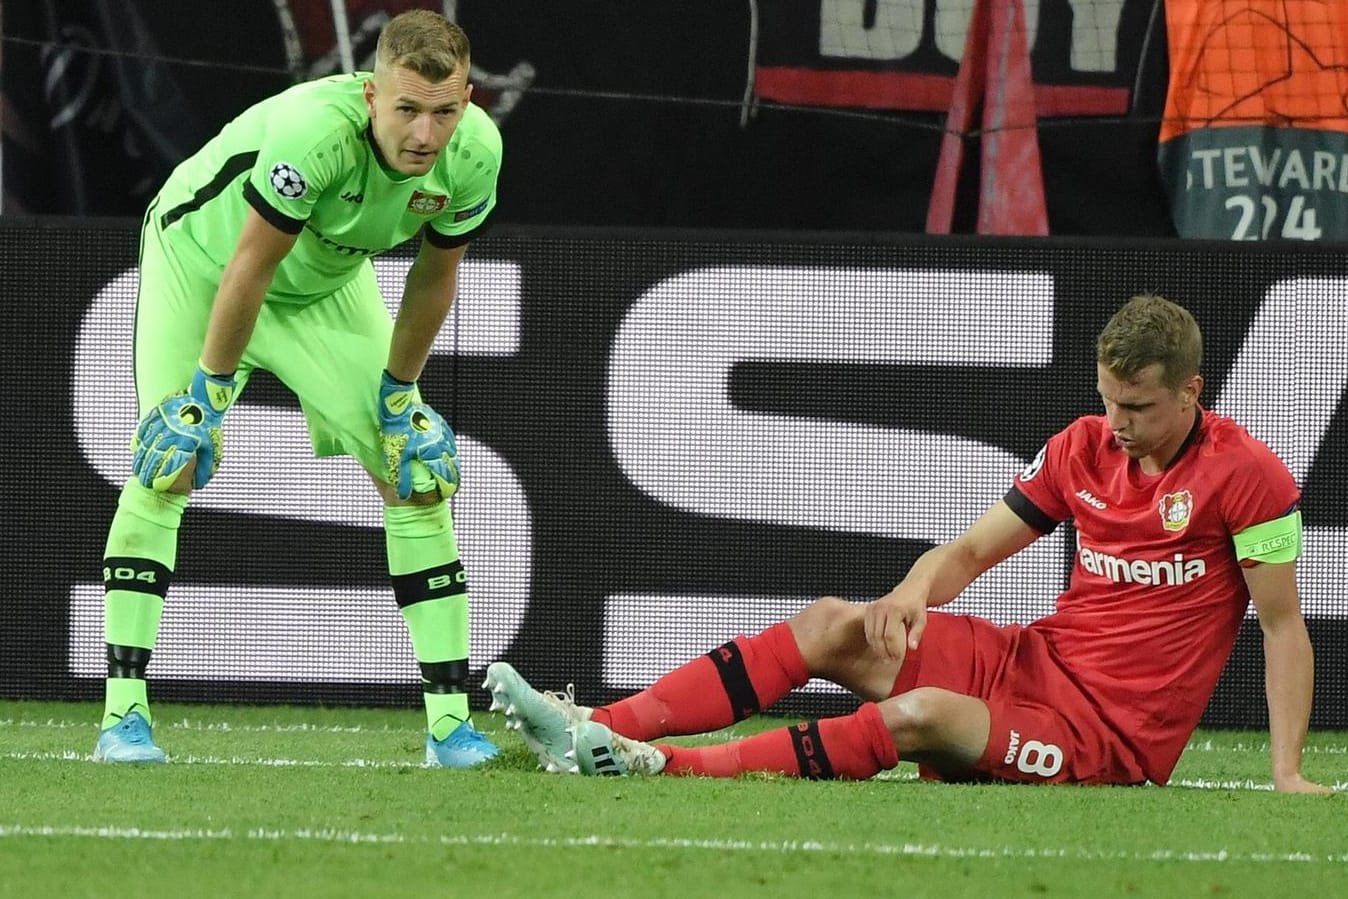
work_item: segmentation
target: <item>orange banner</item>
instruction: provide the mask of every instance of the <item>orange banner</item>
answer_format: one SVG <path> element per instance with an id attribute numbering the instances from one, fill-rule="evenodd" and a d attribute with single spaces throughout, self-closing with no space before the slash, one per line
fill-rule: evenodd
<path id="1" fill-rule="evenodd" d="M 1159 137 L 1162 142 L 1199 128 L 1247 125 L 1268 125 L 1348 132 L 1348 3 L 1343 0 L 1165 0 L 1170 71 L 1165 117 Z"/>

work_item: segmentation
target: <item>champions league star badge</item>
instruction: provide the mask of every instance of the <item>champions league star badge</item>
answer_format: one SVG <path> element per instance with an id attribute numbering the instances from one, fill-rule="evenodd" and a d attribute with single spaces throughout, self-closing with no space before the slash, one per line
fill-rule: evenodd
<path id="1" fill-rule="evenodd" d="M 292 164 L 285 162 L 278 162 L 269 169 L 269 182 L 275 192 L 280 196 L 288 200 L 294 200 L 303 197 L 307 190 L 307 182 L 301 172 Z"/>
<path id="2" fill-rule="evenodd" d="M 412 213 L 423 216 L 433 216 L 444 210 L 449 199 L 447 195 L 425 193 L 417 189 L 412 195 L 408 203 L 407 209 Z"/>
<path id="3" fill-rule="evenodd" d="M 1159 502 L 1158 509 L 1164 529 L 1168 531 L 1181 531 L 1188 526 L 1193 507 L 1193 500 L 1191 492 L 1187 490 L 1164 495 Z"/>
<path id="4" fill-rule="evenodd" d="M 1019 475 L 1019 480 L 1023 482 L 1027 482 L 1033 479 L 1041 470 L 1045 460 L 1047 447 L 1045 444 L 1038 452 L 1031 462 L 1023 469 Z"/>

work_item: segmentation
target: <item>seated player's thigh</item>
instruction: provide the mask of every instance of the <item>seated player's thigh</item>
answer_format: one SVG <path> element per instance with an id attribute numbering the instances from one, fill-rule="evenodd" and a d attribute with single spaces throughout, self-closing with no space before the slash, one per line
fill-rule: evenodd
<path id="1" fill-rule="evenodd" d="M 983 756 L 975 766 L 981 776 L 999 780 L 1034 783 L 1114 784 L 1141 784 L 1146 778 L 1133 755 L 1094 712 L 1084 698 L 1067 691 L 1048 697 L 1049 705 L 995 696 L 986 700 L 991 717 L 989 740 Z"/>
<path id="2" fill-rule="evenodd" d="M 972 772 L 923 770 L 924 776 L 1004 780 L 1020 782 L 1105 784 L 1139 783 L 1146 779 L 1137 760 L 1096 712 L 1093 703 L 1057 663 L 1041 633 L 1015 624 L 1000 626 L 980 617 L 929 612 L 926 630 L 918 649 L 909 653 L 893 687 L 892 696 L 921 687 L 936 687 L 984 700 L 991 718 L 987 747 Z"/>
<path id="3" fill-rule="evenodd" d="M 928 611 L 926 627 L 918 647 L 909 651 L 889 693 L 892 697 L 918 687 L 937 687 L 957 693 L 981 697 L 989 690 L 1016 646 L 1021 628 L 1016 625 L 1000 627 L 984 618 Z"/>
<path id="4" fill-rule="evenodd" d="M 1095 702 L 1083 691 L 1069 671 L 1060 665 L 1045 636 L 1033 628 L 1008 628 L 1013 640 L 1008 656 L 982 694 L 991 716 L 987 748 L 976 766 L 980 773 L 993 778 L 1025 782 L 1098 784 L 1141 784 L 1146 779 L 1138 760 L 1117 733 L 1099 715 Z"/>

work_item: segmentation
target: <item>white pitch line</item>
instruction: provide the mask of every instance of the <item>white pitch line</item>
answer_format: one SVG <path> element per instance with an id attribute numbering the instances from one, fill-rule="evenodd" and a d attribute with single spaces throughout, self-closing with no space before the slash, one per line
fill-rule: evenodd
<path id="1" fill-rule="evenodd" d="M 243 725 L 220 721 L 208 721 L 185 718 L 170 720 L 156 718 L 156 727 L 193 731 L 259 733 L 316 733 L 361 734 L 367 733 L 408 735 L 424 733 L 421 729 L 412 727 L 365 727 L 358 725 L 335 725 L 310 723 Z M 97 720 L 48 719 L 44 720 L 28 719 L 0 718 L 0 728 L 7 727 L 65 730 L 82 730 L 97 731 Z M 1246 753 L 1268 753 L 1268 742 L 1223 744 L 1208 739 L 1190 742 L 1186 747 L 1185 752 Z M 1304 746 L 1303 755 L 1348 755 L 1348 745 L 1312 745 Z M 707 742 L 723 742 L 747 735 L 732 728 L 700 737 Z"/>
<path id="2" fill-rule="evenodd" d="M 407 769 L 425 767 L 422 762 L 356 758 L 339 761 L 328 761 L 315 759 L 275 758 L 232 756 L 211 756 L 170 754 L 168 763 L 176 765 L 230 765 L 287 768 L 340 768 Z M 1190 789 L 1232 791 L 1274 791 L 1271 783 L 1246 780 L 1177 779 L 1170 782 L 1171 787 Z M 24 751 L 0 752 L 0 760 L 37 761 L 66 761 L 93 762 L 92 754 L 66 750 L 62 751 Z M 888 781 L 916 781 L 919 775 L 914 771 L 898 769 L 877 774 L 873 779 Z M 1338 793 L 1348 791 L 1348 782 L 1341 781 L 1328 785 Z"/>
<path id="3" fill-rule="evenodd" d="M 365 727 L 358 725 L 331 725 L 310 723 L 243 725 L 220 721 L 208 721 L 189 719 L 157 720 L 156 726 L 166 729 L 215 732 L 264 733 L 306 733 L 411 735 L 424 733 L 421 729 L 409 727 Z M 89 720 L 49 719 L 44 720 L 0 718 L 0 728 L 11 727 L 40 729 L 97 731 L 97 722 Z M 1220 744 L 1210 740 L 1190 742 L 1184 751 L 1188 753 L 1199 753 L 1266 754 L 1269 748 L 1267 743 L 1248 743 Z M 1303 748 L 1303 755 L 1348 755 L 1348 745 L 1309 745 Z M 701 736 L 702 740 L 709 743 L 724 742 L 745 736 L 733 728 Z"/>
<path id="4" fill-rule="evenodd" d="M 1217 744 L 1210 740 L 1189 743 L 1186 747 L 1185 752 L 1222 752 L 1245 753 L 1266 753 L 1270 750 L 1267 742 L 1256 744 L 1237 743 L 1233 744 Z M 1309 745 L 1303 748 L 1303 754 L 1320 754 L 1343 755 L 1348 754 L 1348 746 L 1336 745 Z"/>
<path id="5" fill-rule="evenodd" d="M 175 721 L 166 721 L 156 718 L 155 728 L 194 731 L 254 733 L 327 733 L 350 734 L 424 735 L 425 730 L 417 728 L 384 727 L 370 728 L 358 726 L 322 725 L 306 723 L 263 725 L 238 725 L 225 722 L 210 722 L 182 719 Z M 99 723 L 94 719 L 79 721 L 49 719 L 44 721 L 25 719 L 0 719 L 0 728 L 9 727 L 62 730 L 81 730 L 96 734 Z M 750 735 L 732 728 L 700 736 L 699 741 L 707 743 L 727 742 Z"/>
<path id="6" fill-rule="evenodd" d="M 362 768 L 379 769 L 384 768 L 399 769 L 425 767 L 423 762 L 384 760 L 357 758 L 340 761 L 328 761 L 313 759 L 273 758 L 234 756 L 227 757 L 171 754 L 168 763 L 176 765 L 228 765 L 291 768 Z M 92 753 L 67 750 L 59 752 L 20 751 L 0 753 L 1 760 L 39 761 L 70 761 L 93 762 Z"/>
<path id="7" fill-rule="evenodd" d="M 887 844 L 867 843 L 855 844 L 812 841 L 765 841 L 677 838 L 636 839 L 603 835 L 552 838 L 526 837 L 507 833 L 428 836 L 419 834 L 361 832 L 342 829 L 298 829 L 252 828 L 236 831 L 229 829 L 143 829 L 132 827 L 98 827 L 75 825 L 46 825 L 0 824 L 0 838 L 31 837 L 68 837 L 109 840 L 314 842 L 348 844 L 385 844 L 579 849 L 584 848 L 656 850 L 660 849 L 778 853 L 784 855 L 810 853 L 968 859 L 1060 859 L 1070 861 L 1111 861 L 1154 862 L 1158 861 L 1260 863 L 1348 864 L 1348 854 L 1237 852 L 1225 850 L 1183 851 L 1165 849 L 1143 852 L 1042 847 L 968 847 L 910 843 Z"/>
<path id="8" fill-rule="evenodd" d="M 384 726 L 375 728 L 341 725 L 322 725 L 306 723 L 259 725 L 236 725 L 225 722 L 207 722 L 181 719 L 165 722 L 166 726 L 173 729 L 228 732 L 315 733 L 361 734 L 366 733 L 391 734 L 425 734 L 423 729 L 407 727 L 394 727 Z"/>
<path id="9" fill-rule="evenodd" d="M 308 723 L 285 724 L 241 725 L 224 722 L 207 722 L 188 719 L 166 720 L 156 717 L 155 726 L 170 729 L 228 732 L 313 733 L 340 733 L 419 734 L 425 731 L 408 727 L 384 727 L 372 728 L 344 725 L 323 725 Z M 80 721 L 49 719 L 43 721 L 27 719 L 0 719 L 0 727 L 13 727 L 62 730 L 68 729 L 97 731 L 98 721 L 94 719 Z"/>
<path id="10" fill-rule="evenodd" d="M 1273 784 L 1266 782 L 1259 782 L 1248 779 L 1242 780 L 1209 780 L 1201 779 L 1178 779 L 1170 781 L 1169 786 L 1184 788 L 1208 790 L 1238 790 L 1275 791 Z M 1348 791 L 1348 782 L 1337 781 L 1326 785 L 1338 793 Z"/>
<path id="11" fill-rule="evenodd" d="M 1241 780 L 1225 780 L 1189 779 L 1185 778 L 1169 781 L 1169 786 L 1191 789 L 1210 790 L 1235 790 L 1274 791 L 1273 784 L 1266 782 L 1257 782 L 1249 779 Z"/>

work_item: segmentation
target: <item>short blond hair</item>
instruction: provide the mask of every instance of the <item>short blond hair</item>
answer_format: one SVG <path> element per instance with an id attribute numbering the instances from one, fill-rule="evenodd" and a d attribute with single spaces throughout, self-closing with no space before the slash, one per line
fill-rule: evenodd
<path id="1" fill-rule="evenodd" d="M 416 9 L 399 14 L 386 24 L 378 39 L 375 58 L 376 67 L 402 67 L 414 72 L 432 82 L 438 83 L 450 77 L 461 66 L 467 71 L 470 58 L 470 47 L 468 39 L 462 29 L 439 14 L 425 9 Z"/>
<path id="2" fill-rule="evenodd" d="M 1172 391 L 1176 391 L 1201 371 L 1203 353 L 1202 336 L 1196 321 L 1186 309 L 1157 294 L 1145 293 L 1133 297 L 1113 315 L 1100 334 L 1097 343 L 1097 361 L 1116 377 L 1127 382 L 1135 381 L 1144 369 L 1157 363 L 1162 366 L 1161 383 Z"/>

